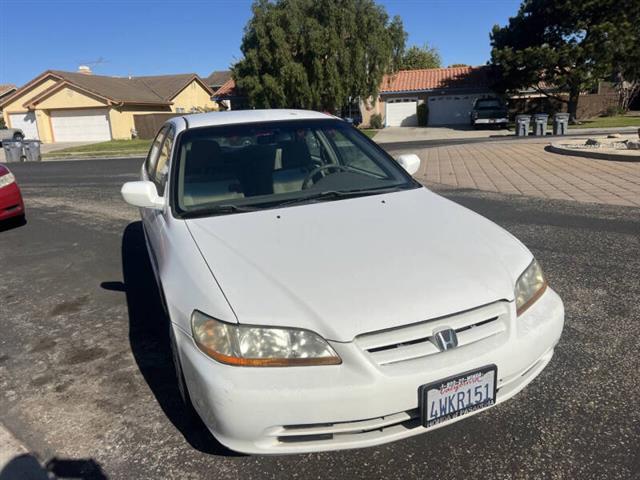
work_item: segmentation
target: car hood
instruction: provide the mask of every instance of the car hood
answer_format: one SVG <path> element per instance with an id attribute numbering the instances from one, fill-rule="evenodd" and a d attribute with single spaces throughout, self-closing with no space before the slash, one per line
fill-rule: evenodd
<path id="1" fill-rule="evenodd" d="M 515 280 L 531 261 L 530 252 L 510 234 L 484 218 L 423 188 L 400 192 L 245 213 L 187 220 L 188 229 L 241 324 L 304 327 L 334 341 L 350 341 L 358 334 L 395 327 L 462 311 L 503 299 L 513 300 Z"/>

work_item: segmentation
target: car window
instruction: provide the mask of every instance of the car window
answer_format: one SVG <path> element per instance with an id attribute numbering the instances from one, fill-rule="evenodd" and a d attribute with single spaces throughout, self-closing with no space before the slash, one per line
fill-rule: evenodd
<path id="1" fill-rule="evenodd" d="M 349 140 L 342 131 L 336 130 L 330 130 L 328 133 L 337 153 L 340 157 L 343 164 L 372 174 L 378 176 L 384 176 L 384 172 L 378 164 L 372 160 L 370 155 L 367 150 Z"/>
<path id="2" fill-rule="evenodd" d="M 501 108 L 502 106 L 501 102 L 499 100 L 493 99 L 487 99 L 485 100 L 478 100 L 476 104 L 476 108 L 482 109 L 485 108 Z"/>
<path id="3" fill-rule="evenodd" d="M 153 173 L 152 180 L 155 184 L 159 195 L 163 197 L 165 188 L 169 166 L 169 161 L 173 145 L 174 136 L 174 132 L 173 128 L 169 128 L 163 141 L 160 148 L 158 158 L 156 163 L 156 167 Z"/>
<path id="4" fill-rule="evenodd" d="M 176 147 L 177 175 L 172 203 L 178 213 L 190 212 L 208 206 L 222 205 L 226 207 L 245 206 L 264 208 L 298 199 L 302 200 L 315 194 L 329 191 L 342 193 L 394 188 L 413 188 L 417 185 L 396 162 L 352 126 L 340 120 L 298 120 L 196 128 L 185 131 L 180 137 L 180 144 Z"/>
<path id="5" fill-rule="evenodd" d="M 150 180 L 153 179 L 154 174 L 163 139 L 167 131 L 168 127 L 164 126 L 160 130 L 153 141 L 145 162 L 145 167 L 147 176 Z"/>

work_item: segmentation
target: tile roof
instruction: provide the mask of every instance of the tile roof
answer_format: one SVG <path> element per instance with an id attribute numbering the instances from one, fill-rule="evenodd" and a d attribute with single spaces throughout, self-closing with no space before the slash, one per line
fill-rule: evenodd
<path id="1" fill-rule="evenodd" d="M 411 70 L 402 70 L 395 73 L 384 76 L 380 88 L 380 93 L 386 93 L 412 91 L 421 91 L 445 88 L 486 88 L 490 86 L 489 69 L 486 67 L 454 67 L 450 68 L 446 68 Z"/>
<path id="2" fill-rule="evenodd" d="M 235 86 L 236 88 L 235 81 L 231 78 L 225 82 L 219 89 L 215 91 L 214 96 L 217 97 L 227 97 L 235 95 Z"/>
<path id="3" fill-rule="evenodd" d="M 232 74 L 231 70 L 225 70 L 223 71 L 214 71 L 207 77 L 203 80 L 210 86 L 221 86 L 231 78 Z"/>

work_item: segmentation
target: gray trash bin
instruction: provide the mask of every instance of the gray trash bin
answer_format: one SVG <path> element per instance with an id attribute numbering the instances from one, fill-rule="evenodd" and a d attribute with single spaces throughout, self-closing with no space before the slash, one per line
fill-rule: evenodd
<path id="1" fill-rule="evenodd" d="M 546 134 L 547 125 L 549 114 L 534 114 L 534 135 L 539 136 L 545 136 Z"/>
<path id="2" fill-rule="evenodd" d="M 568 113 L 554 113 L 553 130 L 553 135 L 566 135 L 567 133 L 569 118 L 570 117 Z"/>
<path id="3" fill-rule="evenodd" d="M 516 115 L 515 119 L 516 123 L 516 136 L 527 136 L 529 132 L 529 128 L 531 117 L 528 115 Z"/>
<path id="4" fill-rule="evenodd" d="M 40 144 L 41 142 L 38 140 L 24 140 L 23 143 L 24 146 L 25 160 L 30 162 L 33 161 L 41 161 Z"/>
<path id="5" fill-rule="evenodd" d="M 5 140 L 2 143 L 5 154 L 5 161 L 8 163 L 15 162 L 19 162 L 23 160 L 23 147 L 22 142 L 18 141 L 9 141 Z"/>

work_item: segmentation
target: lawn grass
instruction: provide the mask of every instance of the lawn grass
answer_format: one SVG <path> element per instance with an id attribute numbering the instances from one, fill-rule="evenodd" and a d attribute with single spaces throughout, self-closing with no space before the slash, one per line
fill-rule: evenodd
<path id="1" fill-rule="evenodd" d="M 624 116 L 613 116 L 609 117 L 599 117 L 587 120 L 582 120 L 580 125 L 569 125 L 569 128 L 602 128 L 635 126 L 640 127 L 640 117 Z"/>
<path id="2" fill-rule="evenodd" d="M 375 129 L 361 129 L 362 132 L 370 138 L 372 138 L 377 134 L 379 130 Z"/>
<path id="3" fill-rule="evenodd" d="M 59 150 L 55 150 L 42 155 L 44 158 L 51 157 L 75 157 L 94 156 L 131 155 L 136 154 L 145 155 L 149 149 L 151 140 L 145 139 L 136 139 L 134 140 L 115 140 L 92 144 L 71 147 Z"/>

